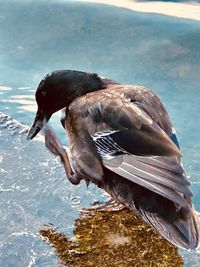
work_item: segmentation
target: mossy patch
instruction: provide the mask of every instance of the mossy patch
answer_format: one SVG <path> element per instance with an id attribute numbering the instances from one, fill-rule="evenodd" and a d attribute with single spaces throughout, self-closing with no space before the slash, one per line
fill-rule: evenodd
<path id="1" fill-rule="evenodd" d="M 163 238 L 153 229 L 140 219 L 132 212 L 126 209 L 115 211 L 101 211 L 97 209 L 89 209 L 81 212 L 81 216 L 76 221 L 74 231 L 74 235 L 72 239 L 67 238 L 65 234 L 59 233 L 50 227 L 46 227 L 40 230 L 40 234 L 44 239 L 49 241 L 53 246 L 60 260 L 60 264 L 69 267 L 86 267 L 93 266 L 110 267 L 114 266 L 121 267 L 128 267 L 132 266 L 137 267 L 151 267 L 157 266 L 161 267 L 174 266 L 178 267 L 183 266 L 183 261 L 176 247 L 171 244 Z"/>

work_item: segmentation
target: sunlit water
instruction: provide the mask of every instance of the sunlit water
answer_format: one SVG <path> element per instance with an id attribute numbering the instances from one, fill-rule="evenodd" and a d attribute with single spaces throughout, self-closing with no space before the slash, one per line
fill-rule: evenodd
<path id="1" fill-rule="evenodd" d="M 175 125 L 184 156 L 184 165 L 191 178 L 195 206 L 200 212 L 200 136 L 199 132 L 200 120 L 200 48 L 200 26 L 199 22 L 152 14 L 138 13 L 124 9 L 104 5 L 70 1 L 0 1 L 0 100 L 0 111 L 10 115 L 25 125 L 31 125 L 36 107 L 34 96 L 35 89 L 43 75 L 56 69 L 76 69 L 95 72 L 123 83 L 144 85 L 157 92 L 165 104 Z M 10 176 L 6 183 L 5 173 L 1 172 L 1 210 L 0 234 L 1 238 L 0 266 L 27 266 L 27 262 L 32 266 L 56 266 L 56 258 L 51 250 L 35 236 L 41 222 L 54 224 L 67 232 L 73 227 L 72 219 L 66 223 L 68 214 L 75 218 L 73 206 L 69 199 L 73 197 L 85 198 L 84 189 L 80 190 L 70 187 L 73 196 L 69 195 L 69 191 L 54 171 L 54 166 L 43 162 L 39 145 L 29 159 L 31 167 L 39 156 L 48 170 L 45 174 L 37 173 L 32 178 L 38 175 L 40 179 L 26 181 L 27 184 L 17 185 L 16 176 Z M 51 121 L 51 125 L 58 134 L 64 145 L 68 143 L 64 132 L 59 125 L 59 114 L 55 114 Z M 94 200 L 102 199 L 99 192 L 92 187 L 85 191 L 92 196 L 81 207 L 78 203 L 77 210 L 88 205 Z M 42 254 L 45 260 L 48 254 L 53 255 L 47 264 L 35 262 L 36 255 Z M 189 253 L 186 260 L 186 265 L 195 267 L 196 258 Z M 31 194 L 27 194 L 24 201 L 24 193 L 28 188 L 33 190 Z M 29 210 L 29 216 L 25 215 L 22 208 Z M 22 166 L 21 175 L 25 177 L 26 173 Z M 45 186 L 44 181 L 48 175 L 49 180 Z M 54 174 L 49 178 L 49 170 Z M 21 154 L 18 152 L 14 160 Z M 53 214 L 49 211 L 53 207 Z M 22 201 L 27 202 L 21 206 Z M 48 183 L 52 180 L 53 185 Z"/>

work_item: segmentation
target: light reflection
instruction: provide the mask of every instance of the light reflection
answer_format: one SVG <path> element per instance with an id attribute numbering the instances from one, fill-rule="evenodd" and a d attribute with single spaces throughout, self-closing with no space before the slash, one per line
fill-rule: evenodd
<path id="1" fill-rule="evenodd" d="M 86 0 L 86 2 L 104 4 L 118 7 L 140 12 L 151 13 L 161 14 L 181 18 L 191 19 L 196 20 L 200 20 L 200 5 L 197 3 L 185 3 L 167 2 L 161 1 L 157 2 L 153 1 L 147 2 L 140 2 L 129 0 L 117 0 L 119 1 L 111 0 Z M 85 0 L 81 0 L 84 1 L 85 3 Z"/>
<path id="2" fill-rule="evenodd" d="M 37 107 L 34 103 L 34 105 L 25 105 L 17 107 L 19 111 L 20 110 L 32 112 L 36 112 L 37 111 Z"/>
<path id="3" fill-rule="evenodd" d="M 10 87 L 4 86 L 0 86 L 0 91 L 9 91 L 13 89 Z"/>
<path id="4" fill-rule="evenodd" d="M 17 105 L 16 107 L 17 109 L 18 110 L 33 112 L 36 112 L 37 110 L 37 106 L 35 102 L 34 96 L 30 95 L 17 95 L 13 96 L 9 96 L 11 97 L 8 99 L 4 99 L 0 101 L 3 103 L 7 103 L 7 106 L 3 108 L 6 110 L 10 109 L 10 107 L 9 103 L 12 103 Z M 19 112 L 17 111 L 17 112 L 18 114 Z"/>
<path id="5" fill-rule="evenodd" d="M 34 100 L 35 99 L 34 95 L 16 95 L 9 97 L 12 99 L 33 99 Z"/>
<path id="6" fill-rule="evenodd" d="M 27 90 L 32 91 L 34 90 L 30 88 L 32 87 L 20 87 L 17 89 L 22 90 Z"/>
<path id="7" fill-rule="evenodd" d="M 15 100 L 10 99 L 6 101 L 10 103 L 15 103 L 24 105 L 28 105 L 32 104 L 32 106 L 35 102 L 30 100 L 22 99 L 13 99 Z"/>

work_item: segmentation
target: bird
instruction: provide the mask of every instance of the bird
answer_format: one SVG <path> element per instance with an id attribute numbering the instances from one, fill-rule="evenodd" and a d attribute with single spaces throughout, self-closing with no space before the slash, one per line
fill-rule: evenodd
<path id="1" fill-rule="evenodd" d="M 46 75 L 38 85 L 35 95 L 38 108 L 34 121 L 27 135 L 27 139 L 33 139 L 44 127 L 46 147 L 55 155 L 59 155 L 64 166 L 69 181 L 76 186 L 81 180 L 85 180 L 87 184 L 93 183 L 108 192 L 112 198 L 140 216 L 145 221 L 158 231 L 162 236 L 176 246 L 185 249 L 198 249 L 200 245 L 200 231 L 198 214 L 192 202 L 191 184 L 182 164 L 182 155 L 174 127 L 164 105 L 158 96 L 151 90 L 142 86 L 122 84 L 113 80 L 102 77 L 95 73 L 91 73 L 75 70 L 57 70 Z M 53 132 L 46 126 L 53 113 L 62 110 L 61 123 L 66 131 L 69 140 L 70 160 L 68 155 Z"/>

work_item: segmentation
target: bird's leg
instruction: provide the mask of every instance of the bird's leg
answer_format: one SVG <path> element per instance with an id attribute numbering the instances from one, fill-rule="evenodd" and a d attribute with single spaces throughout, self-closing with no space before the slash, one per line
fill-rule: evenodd
<path id="1" fill-rule="evenodd" d="M 52 130 L 49 128 L 47 127 L 46 126 L 44 131 L 45 133 L 45 144 L 48 149 L 55 155 L 56 155 L 60 156 L 61 162 L 62 162 L 66 173 L 69 180 L 72 184 L 79 184 L 81 180 L 81 179 L 77 174 L 72 171 L 67 153 L 63 147 L 62 146 L 60 142 L 56 137 L 56 136 Z"/>
<path id="2" fill-rule="evenodd" d="M 79 177 L 78 174 L 77 174 L 73 172 L 72 171 L 71 175 L 68 176 L 69 181 L 73 184 L 75 185 L 79 184 L 82 178 Z"/>

